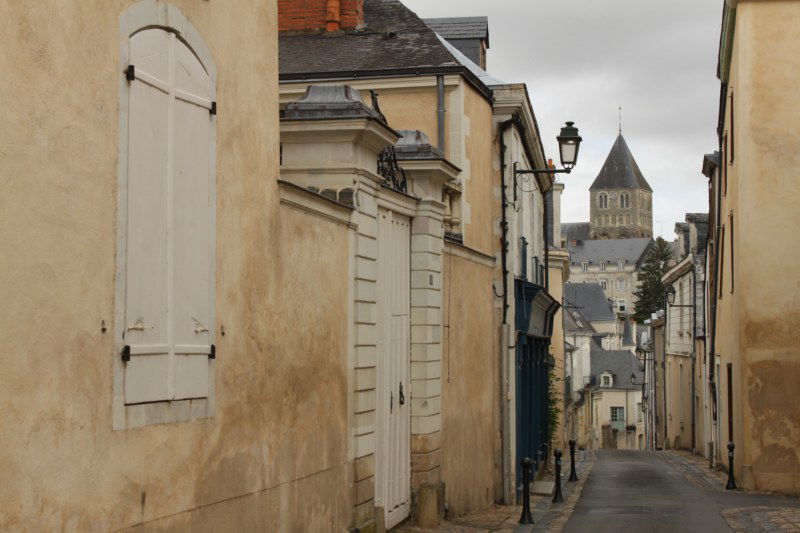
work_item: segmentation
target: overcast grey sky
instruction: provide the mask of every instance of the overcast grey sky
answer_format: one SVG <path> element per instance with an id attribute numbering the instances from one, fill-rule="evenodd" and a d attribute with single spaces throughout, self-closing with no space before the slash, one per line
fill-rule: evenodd
<path id="1" fill-rule="evenodd" d="M 715 151 L 719 85 L 715 73 L 723 0 L 494 0 L 490 2 L 474 0 L 402 0 L 421 17 L 464 16 L 489 16 L 490 44 L 486 68 L 495 77 L 506 81 L 527 83 L 548 156 L 557 160 L 556 136 L 564 120 L 575 120 L 584 140 L 578 165 L 572 174 L 558 178 L 566 184 L 562 212 L 562 221 L 588 221 L 589 208 L 588 189 L 601 167 L 618 133 L 618 106 L 623 106 L 623 135 L 654 192 L 654 232 L 670 240 L 674 238 L 674 222 L 683 221 L 686 212 L 707 212 L 707 181 L 700 171 L 703 154 Z"/>

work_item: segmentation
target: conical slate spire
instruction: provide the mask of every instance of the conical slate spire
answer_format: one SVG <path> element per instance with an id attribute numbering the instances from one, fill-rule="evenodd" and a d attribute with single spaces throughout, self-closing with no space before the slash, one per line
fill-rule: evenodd
<path id="1" fill-rule="evenodd" d="M 589 190 L 616 189 L 643 189 L 652 193 L 652 189 L 645 179 L 623 137 L 620 132 L 600 172 Z"/>

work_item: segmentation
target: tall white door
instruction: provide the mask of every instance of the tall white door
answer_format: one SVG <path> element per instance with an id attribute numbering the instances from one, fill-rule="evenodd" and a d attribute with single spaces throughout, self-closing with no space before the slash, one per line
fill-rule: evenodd
<path id="1" fill-rule="evenodd" d="M 378 271 L 377 282 L 378 317 L 377 392 L 376 485 L 376 505 L 384 508 L 386 528 L 390 528 L 398 524 L 409 515 L 410 507 L 410 351 L 410 218 L 382 208 L 379 213 Z"/>

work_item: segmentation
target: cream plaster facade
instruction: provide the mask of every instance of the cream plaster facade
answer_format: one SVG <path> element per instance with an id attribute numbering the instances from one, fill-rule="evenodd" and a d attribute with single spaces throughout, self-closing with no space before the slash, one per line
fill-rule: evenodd
<path id="1" fill-rule="evenodd" d="M 325 200 L 290 201 L 278 183 L 277 29 L 275 1 L 242 1 L 234 11 L 225 3 L 176 0 L 172 3 L 120 1 L 3 3 L 0 93 L 7 105 L 6 125 L 0 133 L 0 217 L 3 227 L 0 243 L 8 251 L 0 261 L 0 278 L 7 304 L 0 313 L 2 375 L 0 379 L 0 400 L 7 409 L 0 426 L 0 470 L 16 483 L 0 484 L 0 530 L 123 530 L 142 525 L 152 531 L 345 530 L 351 525 L 351 453 L 347 435 L 353 374 L 348 371 L 348 297 L 347 244 L 352 232 L 338 208 L 312 226 L 298 203 L 330 204 Z M 115 430 L 114 368 L 120 357 L 115 341 L 115 261 L 120 115 L 121 87 L 125 80 L 119 29 L 126 19 L 135 28 L 155 23 L 202 39 L 217 70 L 216 167 L 216 319 L 215 406 L 212 416 L 192 420 L 191 405 L 171 404 L 168 410 L 150 409 L 139 428 Z M 142 14 L 135 20 L 125 18 L 132 8 Z"/>
<path id="2" fill-rule="evenodd" d="M 800 376 L 797 342 L 792 327 L 800 314 L 794 289 L 800 281 L 800 271 L 790 266 L 797 264 L 799 246 L 796 231 L 800 190 L 796 177 L 797 155 L 800 151 L 800 133 L 791 126 L 799 121 L 797 87 L 800 82 L 800 36 L 796 30 L 800 14 L 800 1 L 749 1 L 726 1 L 720 52 L 720 73 L 722 92 L 719 130 L 722 153 L 719 172 L 711 174 L 711 229 L 714 243 L 709 246 L 710 261 L 708 295 L 710 329 L 709 356 L 715 364 L 709 369 L 717 411 L 712 432 L 716 462 L 727 463 L 725 446 L 729 440 L 736 444 L 734 473 L 738 484 L 746 489 L 800 493 L 800 405 L 794 392 Z"/>

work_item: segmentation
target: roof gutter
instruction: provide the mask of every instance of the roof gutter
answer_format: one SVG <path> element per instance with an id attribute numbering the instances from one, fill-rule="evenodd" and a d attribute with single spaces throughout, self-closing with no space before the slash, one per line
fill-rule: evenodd
<path id="1" fill-rule="evenodd" d="M 323 72 L 310 72 L 290 74 L 279 74 L 279 83 L 304 82 L 363 79 L 378 79 L 398 77 L 453 75 L 460 75 L 488 101 L 492 102 L 492 90 L 487 86 L 474 74 L 464 66 L 458 65 L 454 66 L 384 69 L 339 71 Z"/>

